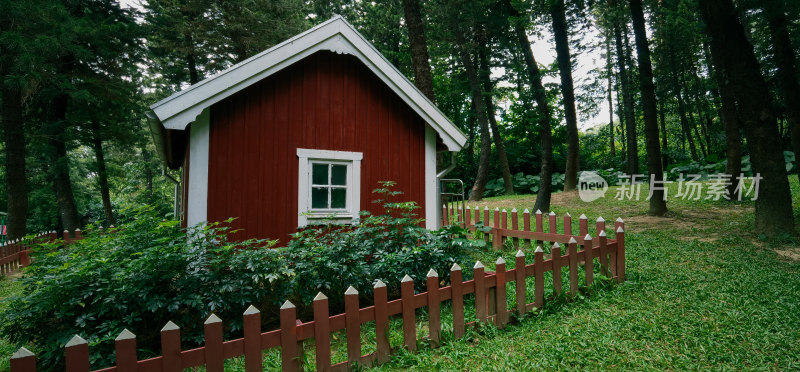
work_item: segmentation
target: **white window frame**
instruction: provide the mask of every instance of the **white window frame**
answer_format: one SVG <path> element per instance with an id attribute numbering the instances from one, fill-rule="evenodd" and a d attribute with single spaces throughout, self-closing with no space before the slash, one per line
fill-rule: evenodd
<path id="1" fill-rule="evenodd" d="M 351 152 L 297 148 L 297 154 L 299 163 L 298 172 L 298 226 L 301 227 L 333 217 L 334 222 L 350 222 L 359 218 L 360 204 L 361 162 L 364 153 L 358 152 Z M 342 210 L 318 211 L 311 211 L 311 172 L 312 168 L 311 164 L 316 162 L 347 165 L 347 193 L 346 208 Z"/>

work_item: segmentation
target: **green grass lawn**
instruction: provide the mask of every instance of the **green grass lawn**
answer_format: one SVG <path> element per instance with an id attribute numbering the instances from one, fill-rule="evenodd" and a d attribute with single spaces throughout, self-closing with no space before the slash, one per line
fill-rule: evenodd
<path id="1" fill-rule="evenodd" d="M 705 369 L 791 370 L 800 368 L 800 265 L 786 256 L 800 257 L 796 242 L 765 243 L 752 233 L 752 203 L 738 203 L 668 199 L 670 212 L 667 218 L 646 217 L 648 201 L 614 200 L 615 188 L 610 188 L 607 198 L 585 204 L 574 194 L 554 195 L 553 210 L 560 215 L 569 211 L 575 220 L 584 212 L 592 223 L 599 215 L 610 221 L 621 215 L 626 221 L 627 282 L 599 290 L 570 302 L 546 307 L 544 311 L 522 319 L 519 324 L 502 330 L 484 329 L 485 334 L 458 341 L 448 341 L 439 349 L 423 349 L 417 354 L 402 353 L 378 370 L 531 370 L 578 369 L 582 370 Z M 535 198 L 526 196 L 492 198 L 473 205 L 519 209 L 532 208 Z M 800 202 L 800 189 L 792 176 L 795 210 Z M 484 262 L 495 262 L 493 252 L 479 255 Z M 501 253 L 510 264 L 514 251 L 508 248 Z M 671 195 L 676 192 L 676 185 L 671 185 Z"/>
<path id="2" fill-rule="evenodd" d="M 453 341 L 448 306 L 443 306 L 443 346 L 437 349 L 428 348 L 423 340 L 417 354 L 399 351 L 388 364 L 374 368 L 380 370 L 490 370 L 579 369 L 583 370 L 706 369 L 792 370 L 800 367 L 800 262 L 790 258 L 800 258 L 800 249 L 795 241 L 765 242 L 753 233 L 752 202 L 692 201 L 669 198 L 670 214 L 665 218 L 647 217 L 647 190 L 643 188 L 641 201 L 614 200 L 616 190 L 612 187 L 605 198 L 591 203 L 583 203 L 576 194 L 561 193 L 553 195 L 553 209 L 557 214 L 571 213 L 576 232 L 578 216 L 585 212 L 593 226 L 595 218 L 602 215 L 608 222 L 619 216 L 626 220 L 627 282 L 593 289 L 571 300 L 550 301 L 542 311 L 531 313 L 501 331 L 489 326 L 470 331 L 465 339 Z M 523 210 L 532 207 L 535 199 L 532 195 L 490 198 L 474 205 Z M 503 251 L 485 250 L 474 255 L 491 269 L 498 255 L 502 255 L 512 269 L 515 250 L 508 245 Z M 334 336 L 334 362 L 345 360 L 344 333 Z M 0 338 L 0 370 L 6 370 L 13 348 Z M 265 370 L 279 368 L 279 350 L 265 351 Z M 19 291 L 13 280 L 0 280 L 0 299 Z M 362 328 L 365 353 L 374 349 L 374 336 L 368 325 Z M 394 347 L 402 343 L 401 322 L 393 321 L 390 338 Z M 227 370 L 243 370 L 243 360 L 239 357 L 226 363 Z M 800 203 L 800 187 L 792 176 L 795 211 Z M 422 311 L 417 335 L 422 338 L 427 332 Z M 308 342 L 307 359 L 313 370 L 313 342 Z M 677 185 L 672 185 L 670 195 L 675 193 Z M 470 308 L 466 316 L 475 316 Z"/>
<path id="3" fill-rule="evenodd" d="M 0 311 L 5 309 L 8 302 L 3 300 L 14 295 L 20 295 L 22 288 L 18 281 L 11 278 L 0 276 Z M 10 369 L 9 362 L 10 356 L 16 351 L 16 347 L 8 342 L 5 338 L 0 336 L 0 361 L 0 371 L 7 371 Z"/>

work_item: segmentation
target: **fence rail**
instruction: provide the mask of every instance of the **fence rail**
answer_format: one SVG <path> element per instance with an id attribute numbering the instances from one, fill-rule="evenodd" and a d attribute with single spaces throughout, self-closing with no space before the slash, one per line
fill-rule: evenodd
<path id="1" fill-rule="evenodd" d="M 188 350 L 181 350 L 180 327 L 169 321 L 161 331 L 162 356 L 137 361 L 136 335 L 124 329 L 115 341 L 116 365 L 99 371 L 156 371 L 171 372 L 204 365 L 208 371 L 224 371 L 224 360 L 244 356 L 246 371 L 261 371 L 264 350 L 280 347 L 282 370 L 295 371 L 303 368 L 304 352 L 303 342 L 314 338 L 317 370 L 344 370 L 355 365 L 363 366 L 386 362 L 394 349 L 388 338 L 389 318 L 396 315 L 402 318 L 403 346 L 412 352 L 416 351 L 418 342 L 415 309 L 426 307 L 428 314 L 429 342 L 433 348 L 441 344 L 441 303 L 451 301 L 452 327 L 455 338 L 464 337 L 466 328 L 477 323 L 492 323 L 501 328 L 508 324 L 510 312 L 523 314 L 544 305 L 544 275 L 549 272 L 553 277 L 553 291 L 558 294 L 563 291 L 562 268 L 568 268 L 567 284 L 572 295 L 578 291 L 579 264 L 585 265 L 585 284 L 592 285 L 596 260 L 601 273 L 620 281 L 624 281 L 625 263 L 624 224 L 620 218 L 614 223 L 615 239 L 608 239 L 605 232 L 605 221 L 599 218 L 596 223 L 596 238 L 588 234 L 588 220 L 582 215 L 579 225 L 580 236 L 571 234 L 571 217 L 564 215 L 564 233 L 558 235 L 555 213 L 548 216 L 550 232 L 544 232 L 542 213 L 535 213 L 535 232 L 530 229 L 530 213 L 523 213 L 523 229 L 518 231 L 516 211 L 512 211 L 512 226 L 507 228 L 507 213 L 494 210 L 494 225 L 488 233 L 497 249 L 508 238 L 521 247 L 515 255 L 515 269 L 506 269 L 506 262 L 501 256 L 496 260 L 494 272 L 488 271 L 479 260 L 472 268 L 473 279 L 463 281 L 463 269 L 455 263 L 450 270 L 451 285 L 440 287 L 440 275 L 431 269 L 426 275 L 426 292 L 415 293 L 413 279 L 407 275 L 401 280 L 401 297 L 389 301 L 386 284 L 378 280 L 373 289 L 374 305 L 360 308 L 358 291 L 351 286 L 344 294 L 345 313 L 329 316 L 328 298 L 320 292 L 313 301 L 313 321 L 300 322 L 295 306 L 287 300 L 279 309 L 279 329 L 261 332 L 261 312 L 251 305 L 243 314 L 243 337 L 224 342 L 222 320 L 213 314 L 204 323 L 204 346 Z M 65 346 L 66 370 L 72 372 L 90 371 L 88 342 L 76 334 Z M 36 371 L 36 356 L 25 348 L 21 348 L 11 357 L 11 372 Z M 345 329 L 347 361 L 336 364 L 331 362 L 331 333 Z M 368 322 L 375 322 L 376 352 L 363 355 L 360 326 Z M 464 297 L 474 293 L 475 319 L 465 319 Z M 548 256 L 539 245 L 531 255 L 524 253 L 537 241 L 553 242 Z M 515 305 L 508 309 L 507 283 L 514 283 Z M 455 222 L 474 229 L 479 220 L 477 210 L 475 217 Z M 534 301 L 529 303 L 527 297 L 528 284 L 526 279 L 533 277 Z M 484 222 L 489 220 L 489 209 L 484 209 Z M 562 255 L 561 244 L 567 247 Z M 445 210 L 444 217 L 451 211 Z"/>

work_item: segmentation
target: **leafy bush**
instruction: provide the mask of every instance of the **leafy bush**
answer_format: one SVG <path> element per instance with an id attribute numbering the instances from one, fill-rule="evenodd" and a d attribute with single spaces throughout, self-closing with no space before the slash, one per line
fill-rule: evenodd
<path id="1" fill-rule="evenodd" d="M 540 175 L 526 175 L 520 172 L 512 176 L 512 182 L 515 192 L 519 194 L 534 194 L 538 192 L 540 183 Z M 497 178 L 487 182 L 484 193 L 484 197 L 496 196 L 504 194 L 505 190 L 505 185 L 502 178 Z M 563 189 L 565 177 L 565 175 L 557 172 L 552 175 L 551 184 L 554 190 L 558 190 Z"/>
<path id="2" fill-rule="evenodd" d="M 422 220 L 413 216 L 414 202 L 392 202 L 381 200 L 386 211 L 382 216 L 362 212 L 362 222 L 356 226 L 320 225 L 297 232 L 287 248 L 270 248 L 275 241 L 258 240 L 230 243 L 226 237 L 233 232 L 224 222 L 180 230 L 177 221 L 164 221 L 150 208 L 125 213 L 136 216 L 131 222 L 105 234 L 87 233 L 85 239 L 66 246 L 56 243 L 36 248 L 33 264 L 20 280 L 24 288 L 23 295 L 14 298 L 0 315 L 0 332 L 13 342 L 34 347 L 43 370 L 63 369 L 63 346 L 76 333 L 89 340 L 93 368 L 113 365 L 113 340 L 125 327 L 136 334 L 141 357 L 158 355 L 159 329 L 171 320 L 180 326 L 185 348 L 203 344 L 203 320 L 213 312 L 225 320 L 226 339 L 241 335 L 241 315 L 251 303 L 261 310 L 265 327 L 277 326 L 277 308 L 287 298 L 299 306 L 300 314 L 308 314 L 312 298 L 321 290 L 330 297 L 332 314 L 343 310 L 342 295 L 351 284 L 368 300 L 375 279 L 384 280 L 392 295 L 398 295 L 399 280 L 407 274 L 412 276 L 420 290 L 424 285 L 426 272 L 433 267 L 446 282 L 451 264 L 467 262 L 466 252 L 474 243 L 466 239 L 467 231 L 455 226 L 432 232 L 420 227 Z M 390 190 L 390 182 L 375 191 L 381 195 L 391 197 L 400 194 Z"/>
<path id="3" fill-rule="evenodd" d="M 213 312 L 230 321 L 228 332 L 241 329 L 241 315 L 247 306 L 256 301 L 270 301 L 279 290 L 270 284 L 279 276 L 289 272 L 284 261 L 275 258 L 280 252 L 267 248 L 272 242 L 260 240 L 225 244 L 228 227 L 217 224 L 180 231 L 177 221 L 163 221 L 148 209 L 139 209 L 133 222 L 105 234 L 90 234 L 83 240 L 61 247 L 53 243 L 36 249 L 34 263 L 20 280 L 25 289 L 24 295 L 10 299 L 11 303 L 0 317 L 0 331 L 12 341 L 21 344 L 33 344 L 44 369 L 62 369 L 63 347 L 73 335 L 80 334 L 90 342 L 93 366 L 113 364 L 113 339 L 126 327 L 137 335 L 140 348 L 154 350 L 157 345 L 160 328 L 170 319 L 180 326 L 185 341 L 195 345 L 201 341 L 203 320 Z"/>
<path id="4" fill-rule="evenodd" d="M 424 288 L 426 273 L 433 268 L 441 278 L 448 279 L 451 266 L 455 263 L 463 263 L 469 261 L 466 252 L 478 243 L 466 239 L 468 231 L 457 226 L 449 226 L 437 231 L 430 231 L 420 226 L 423 220 L 416 217 L 413 211 L 419 207 L 413 202 L 392 202 L 385 200 L 377 200 L 373 203 L 383 203 L 385 214 L 376 216 L 362 211 L 360 224 L 349 226 L 324 224 L 307 228 L 295 234 L 286 250 L 289 261 L 294 263 L 296 274 L 292 279 L 292 285 L 300 302 L 309 304 L 319 290 L 328 295 L 332 307 L 340 307 L 343 298 L 341 294 L 350 286 L 354 287 L 368 300 L 371 296 L 375 280 L 381 280 L 387 285 L 390 295 L 399 293 L 400 280 L 407 274 L 414 279 L 417 289 Z M 373 191 L 384 197 L 395 197 L 399 192 L 391 191 L 392 182 L 382 182 L 383 186 Z"/>

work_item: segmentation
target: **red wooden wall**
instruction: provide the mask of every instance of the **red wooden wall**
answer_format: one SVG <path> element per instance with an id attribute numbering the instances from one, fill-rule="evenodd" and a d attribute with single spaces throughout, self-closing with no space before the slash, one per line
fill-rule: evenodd
<path id="1" fill-rule="evenodd" d="M 415 200 L 421 207 L 417 213 L 424 218 L 424 150 L 425 122 L 355 57 L 327 52 L 318 52 L 274 75 L 212 106 L 211 123 L 207 217 L 209 221 L 218 221 L 237 216 L 234 226 L 244 230 L 236 238 L 265 238 L 280 239 L 283 244 L 297 228 L 298 172 L 297 148 L 362 152 L 361 187 L 361 209 L 379 213 L 382 209 L 370 202 L 377 198 L 372 192 L 378 185 L 378 181 L 389 180 L 397 182 L 397 190 L 404 192 L 403 200 Z"/>

